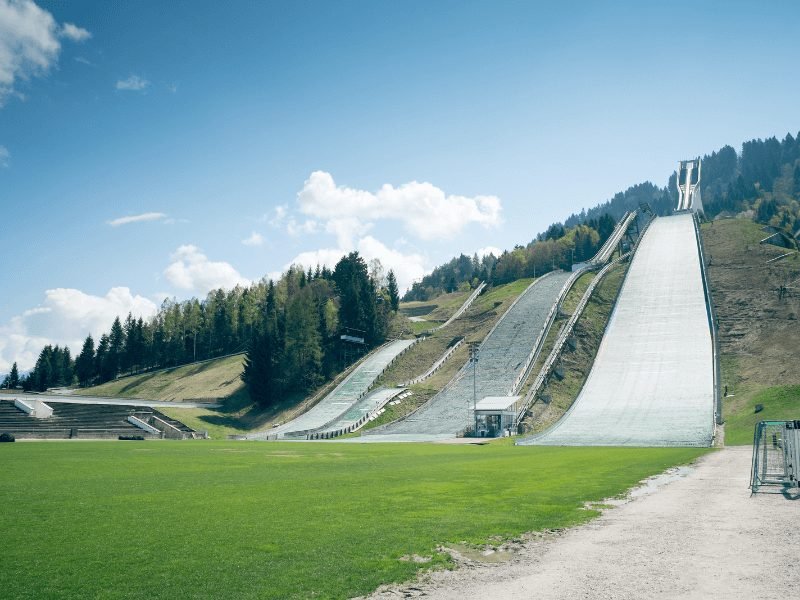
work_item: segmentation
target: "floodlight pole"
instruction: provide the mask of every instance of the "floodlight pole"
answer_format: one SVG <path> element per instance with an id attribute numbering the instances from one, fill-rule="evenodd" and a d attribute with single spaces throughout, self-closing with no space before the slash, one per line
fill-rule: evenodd
<path id="1" fill-rule="evenodd" d="M 473 404 L 474 426 L 474 434 L 476 438 L 478 435 L 478 422 L 476 408 L 476 400 L 477 396 L 476 389 L 476 371 L 478 360 L 480 342 L 474 341 L 472 342 L 468 342 L 469 350 L 469 361 L 473 366 Z"/>

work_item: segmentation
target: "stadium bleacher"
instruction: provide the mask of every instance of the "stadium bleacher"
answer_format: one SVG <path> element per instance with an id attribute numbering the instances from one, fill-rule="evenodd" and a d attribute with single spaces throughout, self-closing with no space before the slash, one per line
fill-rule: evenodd
<path id="1" fill-rule="evenodd" d="M 45 419 L 34 418 L 15 407 L 13 400 L 0 400 L 0 433 L 5 432 L 13 433 L 18 439 L 68 439 L 72 438 L 95 439 L 115 439 L 119 436 L 139 435 L 154 439 L 162 436 L 149 433 L 128 422 L 128 417 L 134 415 L 149 424 L 155 416 L 171 425 L 187 437 L 194 437 L 195 432 L 183 424 L 151 408 L 112 404 L 87 404 L 48 402 L 53 410 L 53 416 Z"/>

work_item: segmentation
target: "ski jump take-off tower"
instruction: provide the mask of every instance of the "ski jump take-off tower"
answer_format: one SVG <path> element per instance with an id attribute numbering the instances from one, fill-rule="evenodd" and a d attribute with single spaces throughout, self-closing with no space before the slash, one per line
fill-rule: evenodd
<path id="1" fill-rule="evenodd" d="M 678 211 L 691 210 L 697 212 L 704 213 L 703 208 L 700 190 L 701 161 L 698 157 L 697 159 L 680 161 L 679 165 L 677 183 L 679 192 Z"/>

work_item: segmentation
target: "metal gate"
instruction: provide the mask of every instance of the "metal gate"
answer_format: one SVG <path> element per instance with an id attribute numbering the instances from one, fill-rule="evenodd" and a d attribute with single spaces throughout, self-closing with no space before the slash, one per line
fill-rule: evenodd
<path id="1" fill-rule="evenodd" d="M 778 485 L 792 487 L 800 486 L 798 479 L 800 475 L 800 420 L 792 421 L 761 421 L 755 426 L 750 488 L 755 493 L 762 485 Z"/>

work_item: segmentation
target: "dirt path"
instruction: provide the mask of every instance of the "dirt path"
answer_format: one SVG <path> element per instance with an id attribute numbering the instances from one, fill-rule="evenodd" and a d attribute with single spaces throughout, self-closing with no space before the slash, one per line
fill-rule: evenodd
<path id="1" fill-rule="evenodd" d="M 800 497 L 788 498 L 779 493 L 749 494 L 750 447 L 732 447 L 712 454 L 667 484 L 605 513 L 595 521 L 559 536 L 545 536 L 529 543 L 511 560 L 502 564 L 488 565 L 468 561 L 456 571 L 434 573 L 414 584 L 382 590 L 370 598 L 423 598 L 464 600 L 472 598 L 601 599 L 675 598 L 718 599 L 785 598 L 789 587 L 800 583 Z"/>

